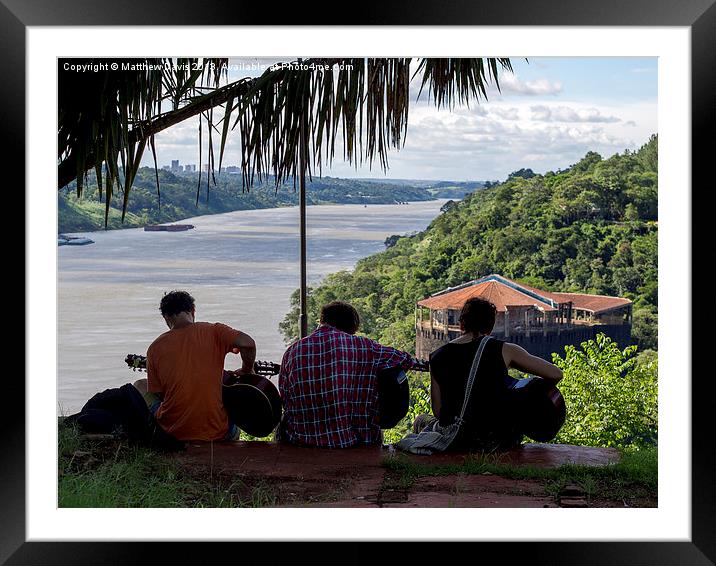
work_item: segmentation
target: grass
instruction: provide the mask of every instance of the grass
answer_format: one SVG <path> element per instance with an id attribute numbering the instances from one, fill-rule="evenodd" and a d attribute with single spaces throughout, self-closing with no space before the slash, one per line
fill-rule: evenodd
<path id="1" fill-rule="evenodd" d="M 656 447 L 635 451 L 623 452 L 618 463 L 602 466 L 588 466 L 568 464 L 553 468 L 542 468 L 533 466 L 515 465 L 499 461 L 496 455 L 469 455 L 462 464 L 433 464 L 417 462 L 402 455 L 388 457 L 383 460 L 382 465 L 392 472 L 390 476 L 390 488 L 407 490 L 421 477 L 454 475 L 459 474 L 473 475 L 490 474 L 516 480 L 536 480 L 542 482 L 546 493 L 556 497 L 569 485 L 578 485 L 590 500 L 608 500 L 636 504 L 645 501 L 656 501 L 658 493 L 658 456 Z"/>
<path id="2" fill-rule="evenodd" d="M 60 426 L 58 443 L 59 507 L 184 507 L 203 508 L 226 507 L 264 507 L 280 505 L 281 486 L 272 484 L 260 477 L 239 477 L 203 470 L 190 470 L 180 467 L 172 457 L 117 441 L 93 441 L 81 436 L 73 427 Z M 459 464 L 432 464 L 427 461 L 416 461 L 401 454 L 385 458 L 381 463 L 387 470 L 380 492 L 388 497 L 387 492 L 408 493 L 418 478 L 435 476 L 491 474 L 515 480 L 535 480 L 541 483 L 545 494 L 559 497 L 567 486 L 577 485 L 590 501 L 610 501 L 632 506 L 654 506 L 658 496 L 657 448 L 623 452 L 619 463 L 603 466 L 565 465 L 552 469 L 503 463 L 497 455 L 469 455 Z M 343 493 L 345 486 L 337 486 L 335 494 L 318 493 L 303 503 L 336 499 Z M 301 501 L 287 501 L 283 502 L 295 504 Z"/>
<path id="3" fill-rule="evenodd" d="M 125 442 L 90 441 L 81 437 L 76 429 L 62 426 L 59 431 L 58 448 L 59 452 L 58 465 L 59 484 L 58 507 L 198 507 L 263 507 L 277 505 L 276 495 L 269 485 L 261 482 L 250 485 L 239 479 L 210 475 L 193 476 L 179 468 L 171 458 L 144 448 L 130 446 Z"/>

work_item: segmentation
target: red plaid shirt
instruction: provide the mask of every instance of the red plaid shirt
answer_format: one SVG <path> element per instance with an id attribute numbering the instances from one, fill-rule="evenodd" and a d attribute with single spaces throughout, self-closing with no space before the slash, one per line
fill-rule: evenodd
<path id="1" fill-rule="evenodd" d="M 415 364 L 410 354 L 382 345 L 368 338 L 348 334 L 327 325 L 322 325 L 310 335 L 292 344 L 282 358 L 279 385 L 284 411 L 280 434 L 281 439 L 300 445 L 340 448 L 360 444 L 379 444 L 382 440 L 378 417 L 377 371 L 398 365 L 408 370 Z"/>

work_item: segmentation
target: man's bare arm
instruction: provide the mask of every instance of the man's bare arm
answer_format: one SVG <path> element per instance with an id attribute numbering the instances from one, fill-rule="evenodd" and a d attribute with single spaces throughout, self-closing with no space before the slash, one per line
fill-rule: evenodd
<path id="1" fill-rule="evenodd" d="M 562 379 L 563 375 L 562 370 L 555 365 L 540 358 L 530 354 L 522 347 L 512 343 L 506 342 L 503 346 L 503 357 L 506 367 L 512 368 L 554 381 L 556 383 Z"/>
<path id="2" fill-rule="evenodd" d="M 233 347 L 233 352 L 241 355 L 242 361 L 242 368 L 238 371 L 241 373 L 253 373 L 254 369 L 254 364 L 256 357 L 256 345 L 254 340 L 247 334 L 240 331 L 237 331 L 239 335 L 234 342 Z"/>

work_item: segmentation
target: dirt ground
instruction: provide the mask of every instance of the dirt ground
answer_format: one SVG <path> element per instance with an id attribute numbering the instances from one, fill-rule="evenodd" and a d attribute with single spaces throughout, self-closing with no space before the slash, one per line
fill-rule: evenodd
<path id="1" fill-rule="evenodd" d="M 391 447 L 363 447 L 337 450 L 301 448 L 283 444 L 260 442 L 234 442 L 230 443 L 190 443 L 186 451 L 173 456 L 188 475 L 210 478 L 243 504 L 283 506 L 371 508 L 380 507 L 521 507 L 617 507 L 634 506 L 634 502 L 590 499 L 578 484 L 565 486 L 557 493 L 548 491 L 543 481 L 509 479 L 488 473 L 473 475 L 459 474 L 419 477 L 412 481 L 406 481 L 404 476 L 383 464 L 386 460 L 398 456 Z M 500 455 L 498 461 L 519 466 L 554 467 L 569 463 L 591 466 L 601 466 L 618 461 L 619 453 L 614 449 L 542 444 L 528 444 Z M 460 464 L 466 459 L 466 454 L 441 454 L 428 457 L 400 454 L 415 463 L 445 464 Z M 638 506 L 654 506 L 656 501 L 637 501 Z"/>

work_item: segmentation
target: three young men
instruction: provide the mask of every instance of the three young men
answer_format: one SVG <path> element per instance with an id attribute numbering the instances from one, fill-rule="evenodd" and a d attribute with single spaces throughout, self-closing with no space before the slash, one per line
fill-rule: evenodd
<path id="1" fill-rule="evenodd" d="M 303 446 L 338 448 L 381 443 L 377 375 L 380 370 L 396 367 L 408 370 L 420 364 L 409 354 L 356 334 L 361 322 L 355 308 L 345 302 L 335 301 L 324 306 L 320 315 L 320 326 L 311 334 L 293 343 L 283 356 L 279 378 L 279 389 L 283 405 L 283 415 L 277 435 L 280 440 Z M 155 339 L 147 351 L 148 378 L 135 383 L 161 427 L 179 440 L 237 440 L 240 432 L 229 420 L 222 403 L 222 380 L 225 356 L 229 353 L 240 353 L 244 365 L 237 373 L 252 373 L 256 354 L 256 342 L 247 334 L 220 323 L 196 322 L 194 299 L 185 291 L 173 291 L 162 298 L 159 308 L 170 330 Z M 485 368 L 473 391 L 472 416 L 468 419 L 476 442 L 486 434 L 500 433 L 500 444 L 518 443 L 504 417 L 507 413 L 501 405 L 508 368 L 515 367 L 557 382 L 562 376 L 557 366 L 530 355 L 519 346 L 493 339 L 491 349 L 485 357 Z M 432 400 L 434 417 L 446 422 L 452 420 L 464 398 L 465 380 L 476 347 L 494 326 L 495 307 L 487 301 L 474 299 L 465 304 L 460 320 L 464 335 L 431 354 Z M 423 415 L 415 430 L 428 422 Z"/>

